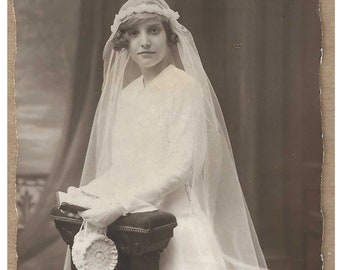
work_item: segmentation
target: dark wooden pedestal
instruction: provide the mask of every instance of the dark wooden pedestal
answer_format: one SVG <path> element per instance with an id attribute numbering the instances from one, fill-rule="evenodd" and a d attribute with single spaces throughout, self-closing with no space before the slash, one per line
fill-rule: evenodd
<path id="1" fill-rule="evenodd" d="M 170 240 L 173 236 L 173 230 L 177 225 L 175 216 L 165 211 L 157 211 L 131 214 L 121 217 L 108 227 L 107 236 L 114 241 L 118 250 L 118 264 L 115 269 L 118 270 L 159 270 L 159 265 L 160 253 L 166 248 Z M 54 221 L 57 228 L 66 244 L 72 248 L 73 244 L 73 239 L 75 235 L 79 230 L 82 222 L 81 218 L 74 215 L 73 213 L 61 211 L 56 205 L 51 210 L 51 217 Z M 73 263 L 72 264 L 72 270 L 77 270 Z"/>

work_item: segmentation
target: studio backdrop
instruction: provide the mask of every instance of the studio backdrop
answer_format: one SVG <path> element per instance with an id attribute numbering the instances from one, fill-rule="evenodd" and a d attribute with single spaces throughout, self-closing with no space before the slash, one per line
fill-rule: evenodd
<path id="1" fill-rule="evenodd" d="M 192 31 L 204 66 L 219 99 L 229 132 L 239 177 L 269 268 L 276 270 L 321 270 L 321 251 L 322 219 L 320 211 L 320 179 L 322 167 L 322 138 L 320 114 L 319 68 L 321 53 L 321 31 L 318 0 L 168 0 L 169 6 L 181 14 L 180 22 Z M 125 1 L 111 0 L 72 1 L 60 0 L 14 0 L 17 24 L 17 51 L 15 71 L 19 151 L 17 175 L 17 206 L 19 213 L 18 244 L 18 270 L 62 270 L 65 253 L 65 245 L 49 217 L 50 208 L 56 203 L 56 191 L 79 185 L 80 178 L 93 118 L 100 93 L 102 78 L 102 51 L 109 34 L 114 16 Z"/>

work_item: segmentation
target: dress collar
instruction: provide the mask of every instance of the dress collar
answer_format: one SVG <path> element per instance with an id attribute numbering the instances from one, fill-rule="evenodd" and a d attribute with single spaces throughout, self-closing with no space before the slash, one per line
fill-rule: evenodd
<path id="1" fill-rule="evenodd" d="M 174 65 L 170 64 L 166 67 L 158 74 L 146 85 L 144 83 L 144 79 L 142 74 L 142 77 L 141 75 L 139 79 L 142 85 L 142 89 L 143 87 L 144 89 L 149 87 L 156 83 L 163 77 L 163 75 L 167 73 L 166 71 L 172 69 Z"/>

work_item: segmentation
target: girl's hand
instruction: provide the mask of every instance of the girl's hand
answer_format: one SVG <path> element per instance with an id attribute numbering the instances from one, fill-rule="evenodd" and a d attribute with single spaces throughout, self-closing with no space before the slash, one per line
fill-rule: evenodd
<path id="1" fill-rule="evenodd" d="M 83 219 L 88 221 L 91 224 L 100 228 L 103 228 L 108 226 L 111 224 L 126 212 L 123 206 L 118 201 L 114 200 L 110 200 L 110 201 L 98 199 L 98 201 L 94 206 L 94 207 L 90 209 L 85 211 L 79 212 L 79 214 Z"/>
<path id="2" fill-rule="evenodd" d="M 79 188 L 73 187 L 75 186 L 70 186 L 69 188 L 68 186 L 67 193 L 68 194 L 71 196 L 75 196 L 83 194 L 82 193 L 81 189 Z"/>

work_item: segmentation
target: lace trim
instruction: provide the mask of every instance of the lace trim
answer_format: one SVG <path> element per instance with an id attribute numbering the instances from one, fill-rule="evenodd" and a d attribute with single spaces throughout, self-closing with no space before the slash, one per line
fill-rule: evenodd
<path id="1" fill-rule="evenodd" d="M 170 20 L 171 19 L 177 20 L 180 17 L 179 14 L 171 9 L 166 9 L 158 7 L 159 6 L 145 4 L 141 4 L 141 5 L 133 7 L 127 8 L 126 10 L 122 10 L 117 14 L 116 15 L 114 21 L 112 26 L 111 24 L 111 31 L 114 32 L 117 28 L 116 26 L 118 25 L 125 20 L 130 16 L 135 13 L 142 13 L 144 12 L 155 13 L 159 15 L 163 16 Z"/>

